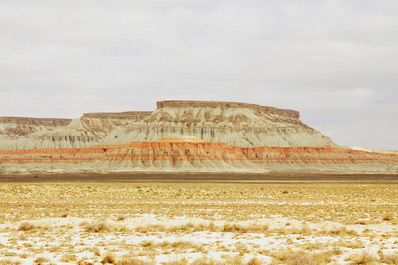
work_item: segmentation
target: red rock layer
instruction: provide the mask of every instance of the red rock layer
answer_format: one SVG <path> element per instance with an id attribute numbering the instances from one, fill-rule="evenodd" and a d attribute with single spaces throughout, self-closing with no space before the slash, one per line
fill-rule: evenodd
<path id="1" fill-rule="evenodd" d="M 198 107 L 205 108 L 203 107 L 218 108 L 216 107 L 223 108 L 249 108 L 254 109 L 258 111 L 267 113 L 272 114 L 276 114 L 287 117 L 299 119 L 300 116 L 298 111 L 287 109 L 280 109 L 272 107 L 265 106 L 261 106 L 256 104 L 241 103 L 235 102 L 229 102 L 207 101 L 181 101 L 175 100 L 173 101 L 161 101 L 157 102 L 157 108 L 172 107 L 176 108 Z"/>
<path id="2" fill-rule="evenodd" d="M 112 165 L 126 161 L 139 162 L 144 164 L 148 162 L 152 163 L 156 161 L 166 161 L 175 166 L 179 162 L 187 162 L 193 165 L 197 162 L 218 161 L 233 165 L 237 162 L 243 165 L 250 165 L 265 166 L 268 164 L 291 164 L 296 165 L 316 164 L 323 165 L 334 164 L 338 165 L 367 164 L 392 165 L 396 169 L 398 166 L 398 154 L 389 154 L 373 153 L 348 149 L 327 147 L 291 147 L 287 148 L 277 147 L 270 147 L 248 148 L 235 147 L 220 143 L 204 142 L 134 142 L 127 145 L 113 145 L 93 146 L 89 148 L 73 149 L 41 149 L 19 150 L 0 150 L 0 164 L 51 163 L 49 164 L 68 163 L 76 164 L 89 163 L 98 161 L 114 163 Z"/>

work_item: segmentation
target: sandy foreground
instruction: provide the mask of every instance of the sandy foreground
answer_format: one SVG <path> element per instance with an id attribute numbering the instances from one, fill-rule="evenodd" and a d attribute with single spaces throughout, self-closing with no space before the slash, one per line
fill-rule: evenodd
<path id="1" fill-rule="evenodd" d="M 398 182 L 374 181 L 370 182 L 320 181 L 220 181 L 122 182 L 78 181 L 70 182 L 66 180 L 55 182 L 0 182 L 0 264 L 202 264 L 398 264 Z"/>

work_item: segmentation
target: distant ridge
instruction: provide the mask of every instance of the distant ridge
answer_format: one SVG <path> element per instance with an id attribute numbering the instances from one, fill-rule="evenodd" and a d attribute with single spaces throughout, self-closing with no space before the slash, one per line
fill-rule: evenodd
<path id="1" fill-rule="evenodd" d="M 141 142 L 156 141 L 162 138 L 172 138 L 184 136 L 192 136 L 211 142 L 221 142 L 232 146 L 249 147 L 259 147 L 264 146 L 281 147 L 308 146 L 312 147 L 331 146 L 338 146 L 331 139 L 301 122 L 298 111 L 238 102 L 168 100 L 156 102 L 157 109 L 152 111 L 101 112 L 91 113 L 84 113 L 82 117 L 75 119 L 55 119 L 13 118 L 6 117 L 0 118 L 0 150 L 43 148 L 82 148 L 94 145 L 108 145 L 127 144 L 131 142 Z"/>
<path id="2" fill-rule="evenodd" d="M 328 137 L 302 122 L 298 111 L 236 102 L 188 101 L 177 101 L 169 100 L 157 102 L 157 109 L 153 111 L 138 111 L 85 113 L 82 117 L 74 119 L 44 119 L 9 117 L 0 117 L 0 164 L 3 172 L 76 172 L 82 171 L 96 172 L 152 170 L 224 171 L 258 171 L 262 172 L 286 170 L 314 171 L 361 172 L 377 172 L 398 173 L 398 153 L 366 150 L 354 150 L 337 145 Z"/>

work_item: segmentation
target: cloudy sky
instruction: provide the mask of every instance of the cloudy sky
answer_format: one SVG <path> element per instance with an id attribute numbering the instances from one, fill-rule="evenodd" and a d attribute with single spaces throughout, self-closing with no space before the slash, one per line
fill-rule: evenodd
<path id="1" fill-rule="evenodd" d="M 153 110 L 157 100 L 215 100 L 244 102 L 300 110 L 302 121 L 344 145 L 398 150 L 398 1 L 394 0 L 250 0 L 246 1 L 220 0 L 145 0 L 40 0 L 30 1 L 0 0 L 0 116 L 67 117 L 79 117 L 83 112 L 145 110 Z"/>

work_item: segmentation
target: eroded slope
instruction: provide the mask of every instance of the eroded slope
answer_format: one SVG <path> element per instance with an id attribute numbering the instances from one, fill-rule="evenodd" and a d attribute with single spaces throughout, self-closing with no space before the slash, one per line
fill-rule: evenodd
<path id="1" fill-rule="evenodd" d="M 353 171 L 398 172 L 398 154 L 384 154 L 367 152 L 348 149 L 328 147 L 267 147 L 247 148 L 231 146 L 221 143 L 206 142 L 190 138 L 177 141 L 171 138 L 155 142 L 134 142 L 127 145 L 105 145 L 79 149 L 43 149 L 0 151 L 0 161 L 3 172 L 21 172 L 44 171 L 55 172 L 59 171 L 74 172 L 89 171 L 93 172 L 100 171 L 106 172 L 118 170 L 136 171 L 143 170 L 164 170 L 213 171 L 262 171 L 295 170 L 320 171 L 325 170 L 346 172 Z"/>
<path id="2" fill-rule="evenodd" d="M 228 102 L 184 101 L 161 101 L 157 103 L 157 109 L 153 112 L 92 113 L 88 113 L 77 119 L 49 124 L 44 123 L 34 124 L 23 123 L 18 124 L 9 120 L 0 120 L 0 149 L 4 150 L 42 148 L 80 148 L 102 144 L 127 144 L 131 142 L 146 142 L 155 141 L 164 137 L 194 136 L 212 142 L 220 142 L 235 146 L 246 147 L 255 147 L 266 146 L 283 147 L 306 146 L 317 147 L 329 145 L 337 146 L 331 139 L 301 122 L 297 111 L 242 103 Z"/>
<path id="3" fill-rule="evenodd" d="M 283 147 L 306 146 L 314 147 L 330 145 L 337 146 L 330 138 L 325 136 L 301 122 L 297 111 L 279 109 L 251 104 L 223 102 L 162 101 L 158 103 L 158 109 L 143 121 L 132 123 L 126 126 L 115 128 L 102 142 L 112 144 L 126 144 L 132 142 L 155 141 L 163 137 L 194 136 L 212 142 L 220 142 L 235 146 L 246 147 L 257 147 L 264 146 Z"/>

